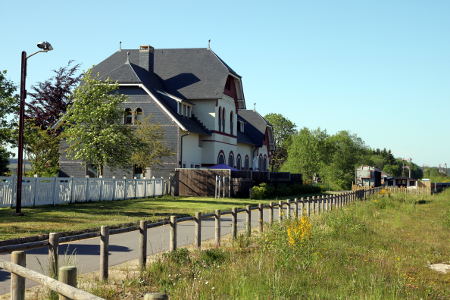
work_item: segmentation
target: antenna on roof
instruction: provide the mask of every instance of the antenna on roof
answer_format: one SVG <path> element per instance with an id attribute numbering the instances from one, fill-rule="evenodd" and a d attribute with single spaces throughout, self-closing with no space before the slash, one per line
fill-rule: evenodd
<path id="1" fill-rule="evenodd" d="M 208 42 L 208 49 L 211 49 L 210 44 L 211 46 L 211 39 L 209 39 Z"/>
<path id="2" fill-rule="evenodd" d="M 119 51 L 123 50 L 122 49 L 122 41 L 119 41 Z"/>
<path id="3" fill-rule="evenodd" d="M 256 113 L 256 103 L 252 104 L 254 105 L 254 109 L 253 109 Z"/>
<path id="4" fill-rule="evenodd" d="M 127 51 L 127 55 L 126 62 L 127 64 L 131 64 L 130 63 L 129 57 L 130 53 L 131 52 Z"/>

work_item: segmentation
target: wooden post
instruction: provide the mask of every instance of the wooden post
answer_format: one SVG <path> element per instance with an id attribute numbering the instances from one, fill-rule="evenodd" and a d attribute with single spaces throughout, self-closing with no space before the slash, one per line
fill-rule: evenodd
<path id="1" fill-rule="evenodd" d="M 295 219 L 298 219 L 299 215 L 299 202 L 297 198 L 294 198 L 295 211 L 294 212 Z"/>
<path id="2" fill-rule="evenodd" d="M 263 215 L 263 211 L 264 207 L 262 203 L 260 203 L 258 204 L 259 216 L 259 231 L 262 232 L 263 232 L 264 222 Z"/>
<path id="3" fill-rule="evenodd" d="M 170 216 L 170 241 L 169 250 L 172 251 L 176 250 L 177 248 L 177 227 L 176 216 Z"/>
<path id="4" fill-rule="evenodd" d="M 77 268 L 74 266 L 64 266 L 59 269 L 58 277 L 61 282 L 69 285 L 75 287 L 77 287 Z M 71 299 L 62 295 L 59 295 L 59 300 L 69 300 Z"/>
<path id="5" fill-rule="evenodd" d="M 247 212 L 246 220 L 247 218 L 246 222 L 246 226 L 247 236 L 251 236 L 251 207 L 252 206 L 248 205 L 246 207 L 246 214 Z"/>
<path id="6" fill-rule="evenodd" d="M 108 264 L 109 259 L 108 255 L 109 239 L 109 227 L 105 226 L 101 226 L 100 235 L 100 273 L 99 280 L 102 281 L 106 281 L 108 278 L 108 268 L 109 262 Z"/>
<path id="7" fill-rule="evenodd" d="M 139 265 L 141 270 L 144 270 L 146 266 L 147 252 L 147 221 L 141 220 L 139 224 Z"/>
<path id="8" fill-rule="evenodd" d="M 279 222 L 281 223 L 283 219 L 283 202 L 281 201 L 279 201 L 279 205 L 278 209 L 279 215 Z"/>
<path id="9" fill-rule="evenodd" d="M 302 196 L 300 199 L 300 211 L 299 216 L 302 217 L 304 216 L 304 212 L 305 206 L 304 199 Z"/>
<path id="10" fill-rule="evenodd" d="M 51 271 L 50 277 L 55 278 L 57 278 L 58 272 L 58 256 L 59 238 L 59 234 L 57 233 L 50 233 L 49 235 L 48 256 L 48 262 L 50 269 L 50 273 Z"/>
<path id="11" fill-rule="evenodd" d="M 317 214 L 320 214 L 322 209 L 322 196 L 317 196 L 316 199 L 316 204 Z"/>
<path id="12" fill-rule="evenodd" d="M 312 196 L 312 214 L 316 214 L 316 196 Z"/>
<path id="13" fill-rule="evenodd" d="M 20 276 L 13 273 L 11 273 L 11 292 L 10 290 L 12 300 L 24 300 L 25 298 L 25 278 Z M 11 254 L 11 262 L 15 264 L 19 265 L 23 267 L 26 267 L 26 255 L 24 251 L 13 251 Z"/>
<path id="14" fill-rule="evenodd" d="M 195 224 L 195 244 L 198 249 L 202 248 L 201 247 L 202 238 L 201 237 L 201 212 L 196 212 L 194 220 Z"/>
<path id="15" fill-rule="evenodd" d="M 286 201 L 286 218 L 289 219 L 291 218 L 291 201 L 292 200 L 288 199 Z"/>
<path id="16" fill-rule="evenodd" d="M 310 217 L 311 213 L 311 204 L 310 197 L 307 197 L 307 216 Z"/>
<path id="17" fill-rule="evenodd" d="M 167 300 L 169 299 L 167 295 L 162 293 L 148 293 L 144 295 L 144 300 Z"/>
<path id="18" fill-rule="evenodd" d="M 234 207 L 232 209 L 232 238 L 235 240 L 237 237 L 237 213 L 238 215 L 237 209 L 238 208 Z"/>
<path id="19" fill-rule="evenodd" d="M 218 208 L 217 210 L 216 208 L 214 217 L 215 219 L 215 245 L 216 247 L 220 247 L 221 229 L 220 216 L 221 218 L 221 212 Z"/>
<path id="20" fill-rule="evenodd" d="M 269 224 L 272 225 L 273 225 L 274 215 L 274 204 L 275 203 L 271 202 L 269 204 Z"/>

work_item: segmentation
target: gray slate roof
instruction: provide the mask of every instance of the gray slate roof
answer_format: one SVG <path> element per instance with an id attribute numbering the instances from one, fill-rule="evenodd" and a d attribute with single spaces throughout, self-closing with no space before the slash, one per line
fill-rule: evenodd
<path id="1" fill-rule="evenodd" d="M 154 73 L 152 77 L 157 77 L 159 81 L 163 86 L 166 91 L 182 99 L 214 99 L 221 98 L 223 94 L 223 89 L 229 74 L 239 77 L 241 77 L 210 49 L 202 48 L 194 48 L 190 49 L 154 49 Z M 98 72 L 102 77 L 107 75 L 112 79 L 121 82 L 134 82 L 136 79 L 132 72 L 126 69 L 123 65 L 127 64 L 127 53 L 129 53 L 129 60 L 130 64 L 134 68 L 139 65 L 139 49 L 125 49 L 116 52 L 93 68 L 94 75 Z M 124 69 L 126 73 L 119 76 L 118 72 L 113 72 L 113 70 Z M 142 81 L 149 76 L 149 71 L 146 76 L 141 76 Z"/>
<path id="2" fill-rule="evenodd" d="M 210 49 L 199 48 L 191 49 L 154 49 L 153 73 L 140 66 L 139 49 L 126 49 L 117 51 L 100 63 L 93 67 L 93 74 L 99 74 L 102 79 L 109 78 L 123 84 L 143 84 L 171 113 L 188 131 L 209 135 L 212 133 L 195 117 L 189 118 L 177 114 L 177 102 L 172 98 L 158 92 L 162 91 L 182 99 L 187 102 L 191 99 L 217 99 L 222 97 L 225 84 L 229 74 L 241 77 Z"/>

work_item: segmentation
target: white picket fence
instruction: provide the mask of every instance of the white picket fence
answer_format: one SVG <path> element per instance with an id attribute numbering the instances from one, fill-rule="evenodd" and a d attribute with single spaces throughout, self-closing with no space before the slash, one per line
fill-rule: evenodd
<path id="1" fill-rule="evenodd" d="M 165 192 L 165 182 L 163 178 L 143 179 L 90 178 L 46 177 L 24 177 L 22 185 L 22 206 L 26 207 L 63 204 L 78 202 L 97 201 L 108 201 L 130 199 L 147 197 L 162 196 Z M 0 177 L 0 207 L 14 207 L 16 195 L 16 177 Z"/>

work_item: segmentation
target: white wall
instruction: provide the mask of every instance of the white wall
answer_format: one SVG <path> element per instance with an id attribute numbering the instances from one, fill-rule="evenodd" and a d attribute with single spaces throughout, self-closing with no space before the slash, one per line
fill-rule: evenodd
<path id="1" fill-rule="evenodd" d="M 183 145 L 182 166 L 184 164 L 186 168 L 191 168 L 191 165 L 195 166 L 196 165 L 201 165 L 202 163 L 202 149 L 199 145 L 199 135 L 194 133 L 190 133 L 190 134 L 184 137 L 183 138 Z"/>
<path id="2" fill-rule="evenodd" d="M 192 100 L 191 102 L 195 104 L 193 107 L 192 113 L 202 122 L 204 126 L 211 130 L 215 130 L 217 125 L 216 123 L 217 123 L 216 119 L 217 113 L 216 100 Z"/>

